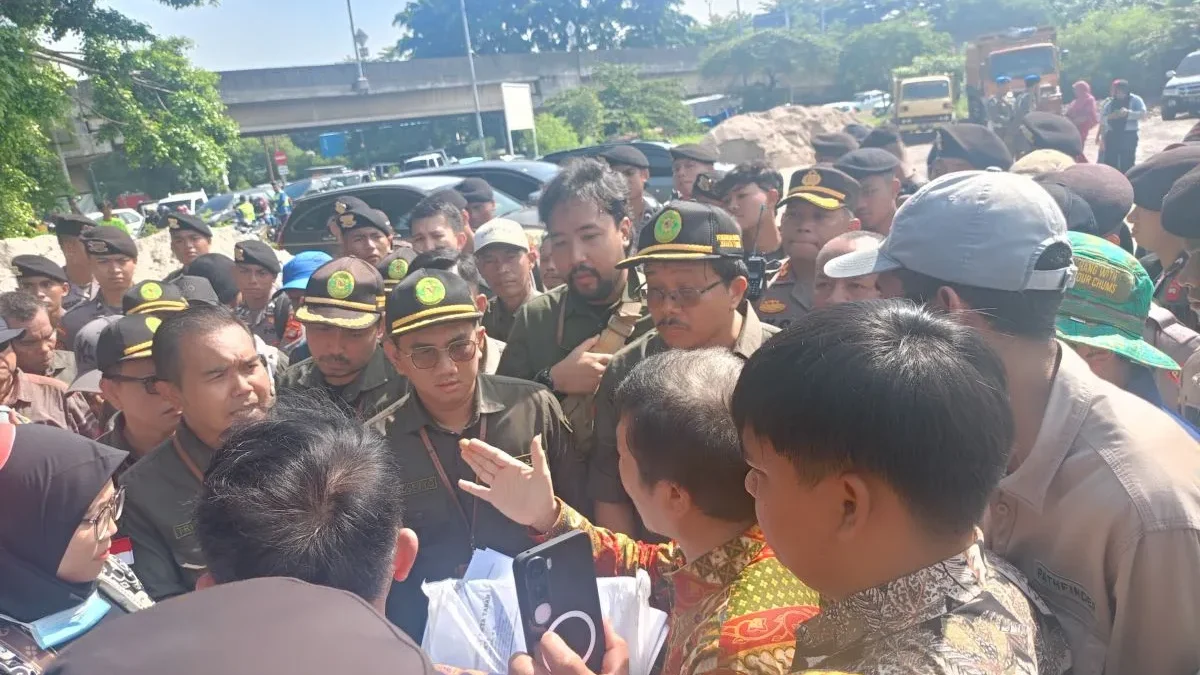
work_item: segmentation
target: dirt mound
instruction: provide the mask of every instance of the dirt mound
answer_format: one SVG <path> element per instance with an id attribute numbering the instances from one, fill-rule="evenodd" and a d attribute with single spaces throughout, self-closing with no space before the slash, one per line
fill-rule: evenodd
<path id="1" fill-rule="evenodd" d="M 11 259 L 18 255 L 28 254 L 45 256 L 61 265 L 65 262 L 53 235 L 44 235 L 32 238 L 0 240 L 0 291 L 15 290 L 16 284 L 11 265 Z M 162 279 L 180 266 L 171 253 L 169 233 L 165 230 L 138 240 L 139 256 L 135 277 L 137 281 L 149 279 Z M 235 242 L 253 237 L 241 234 L 232 227 L 215 228 L 211 252 L 233 257 Z M 282 263 L 290 260 L 291 256 L 283 251 L 276 251 Z"/>
<path id="2" fill-rule="evenodd" d="M 781 106 L 765 112 L 738 115 L 723 122 L 706 135 L 705 144 L 718 148 L 722 162 L 735 163 L 764 160 L 776 167 L 803 166 L 814 162 L 815 157 L 811 144 L 811 137 L 823 133 L 841 131 L 847 124 L 860 122 L 855 115 L 828 108 L 801 106 Z"/>

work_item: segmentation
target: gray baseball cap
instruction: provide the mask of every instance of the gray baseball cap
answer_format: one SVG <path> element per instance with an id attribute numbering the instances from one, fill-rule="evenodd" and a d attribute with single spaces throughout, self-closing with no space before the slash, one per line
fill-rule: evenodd
<path id="1" fill-rule="evenodd" d="M 74 350 L 78 375 L 69 387 L 68 392 L 99 393 L 101 376 L 97 363 L 97 351 L 100 335 L 107 326 L 120 320 L 122 315 L 109 315 L 94 319 L 82 327 L 77 334 L 74 341 Z"/>
<path id="2" fill-rule="evenodd" d="M 823 270 L 830 278 L 847 278 L 901 269 L 907 269 L 943 281 L 1002 291 L 1065 290 L 1074 284 L 1075 266 L 1053 270 L 1035 270 L 1036 262 L 1049 246 L 1060 243 L 1069 246 L 1065 218 L 1053 198 L 1042 187 L 1027 177 L 996 171 L 966 171 L 946 175 L 924 186 L 897 211 L 889 234 L 878 249 L 857 251 L 830 260 Z"/>

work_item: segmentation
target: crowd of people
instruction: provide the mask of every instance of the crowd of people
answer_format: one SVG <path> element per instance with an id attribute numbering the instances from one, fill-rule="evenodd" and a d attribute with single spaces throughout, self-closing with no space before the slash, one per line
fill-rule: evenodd
<path id="1" fill-rule="evenodd" d="M 1200 670 L 1200 598 L 1187 581 L 1200 570 L 1200 335 L 1200 150 L 1200 134 L 1127 169 L 1084 161 L 1079 123 L 1026 102 L 1018 130 L 962 122 L 938 129 L 923 184 L 896 130 L 853 126 L 812 139 L 817 162 L 787 175 L 761 161 L 718 172 L 716 151 L 696 144 L 673 148 L 675 197 L 660 206 L 644 191 L 650 163 L 632 145 L 568 162 L 539 196 L 540 233 L 496 216 L 492 188 L 477 178 L 429 196 L 411 210 L 403 238 L 386 213 L 346 193 L 332 200 L 328 223 L 339 256 L 308 250 L 284 263 L 260 240 L 239 241 L 232 259 L 210 251 L 212 230 L 184 212 L 165 217 L 179 269 L 164 279 L 133 283 L 139 251 L 129 234 L 73 214 L 55 224 L 66 266 L 35 255 L 12 259 L 19 289 L 0 295 L 0 583 L 0 673 L 460 672 L 423 654 L 428 608 L 421 584 L 460 576 L 477 548 L 513 555 L 570 530 L 587 533 L 599 577 L 648 573 L 652 605 L 668 613 L 668 633 L 656 673 L 1036 673 L 1192 675 Z M 585 675 L 587 667 L 551 630 L 509 672 Z M 629 673 L 629 649 L 610 629 L 601 675 Z M 1110 136 L 1105 154 L 1126 157 Z"/>

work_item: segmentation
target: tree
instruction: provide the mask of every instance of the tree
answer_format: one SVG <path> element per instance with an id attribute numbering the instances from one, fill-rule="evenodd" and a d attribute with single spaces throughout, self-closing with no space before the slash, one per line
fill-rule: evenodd
<path id="1" fill-rule="evenodd" d="M 936 29 L 948 33 L 958 42 L 965 42 L 985 34 L 999 32 L 1014 27 L 1046 25 L 1054 20 L 1051 4 L 1045 0 L 956 0 L 945 3 L 937 15 L 933 16 Z"/>
<path id="2" fill-rule="evenodd" d="M 572 149 L 581 146 L 580 139 L 573 128 L 566 120 L 549 113 L 541 113 L 536 116 L 535 121 L 539 152 L 543 154 Z"/>
<path id="3" fill-rule="evenodd" d="M 580 139 L 587 141 L 594 140 L 602 136 L 605 111 L 596 90 L 590 87 L 583 87 L 562 92 L 545 102 L 545 107 L 553 116 L 567 122 Z"/>
<path id="4" fill-rule="evenodd" d="M 602 64 L 593 69 L 592 84 L 605 111 L 604 120 L 604 132 L 606 136 L 644 136 L 648 132 L 657 131 L 667 136 L 671 136 L 695 131 L 698 126 L 689 109 L 682 104 L 683 90 L 679 82 L 671 80 L 642 80 L 636 67 L 611 64 Z"/>
<path id="5" fill-rule="evenodd" d="M 717 15 L 711 16 L 707 24 L 694 24 L 688 41 L 692 44 L 704 46 L 719 45 L 732 40 L 741 35 L 752 31 L 752 21 L 749 15 L 734 12 L 723 16 Z"/>
<path id="6" fill-rule="evenodd" d="M 935 31 L 927 17 L 920 13 L 913 13 L 859 28 L 850 33 L 842 42 L 842 53 L 839 66 L 840 79 L 848 91 L 874 89 L 890 89 L 893 71 L 896 67 L 909 64 L 919 55 L 951 51 L 952 44 L 949 35 Z"/>
<path id="7" fill-rule="evenodd" d="M 751 110 L 766 109 L 787 102 L 786 87 L 800 82 L 816 73 L 823 72 L 837 64 L 838 52 L 836 46 L 821 36 L 809 36 L 782 29 L 772 29 L 763 31 L 746 33 L 707 51 L 701 63 L 701 75 L 711 78 L 728 78 L 741 97 L 746 108 Z"/>
<path id="8" fill-rule="evenodd" d="M 1174 68 L 1180 58 L 1196 45 L 1199 15 L 1194 5 L 1181 3 L 1166 9 L 1144 6 L 1119 9 L 1103 9 L 1086 14 L 1078 23 L 1068 26 L 1060 32 L 1060 46 L 1069 50 L 1070 54 L 1064 65 L 1073 80 L 1083 79 L 1091 83 L 1093 90 L 1103 98 L 1114 78 L 1128 79 L 1141 94 L 1158 94 L 1165 81 L 1165 71 Z"/>

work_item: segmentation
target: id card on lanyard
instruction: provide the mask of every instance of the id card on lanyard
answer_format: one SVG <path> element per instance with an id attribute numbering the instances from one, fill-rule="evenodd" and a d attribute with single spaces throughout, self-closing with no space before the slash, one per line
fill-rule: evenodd
<path id="1" fill-rule="evenodd" d="M 475 549 L 474 536 L 474 529 L 478 503 L 478 498 L 472 498 L 472 512 L 469 518 L 457 495 L 456 486 L 451 482 L 424 426 L 419 429 L 419 436 L 438 475 L 440 483 L 457 510 L 463 523 L 467 528 L 471 549 Z M 487 418 L 481 415 L 480 419 L 478 439 L 482 442 L 486 442 Z"/>

